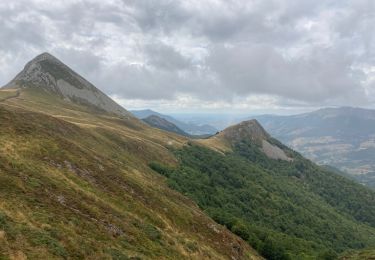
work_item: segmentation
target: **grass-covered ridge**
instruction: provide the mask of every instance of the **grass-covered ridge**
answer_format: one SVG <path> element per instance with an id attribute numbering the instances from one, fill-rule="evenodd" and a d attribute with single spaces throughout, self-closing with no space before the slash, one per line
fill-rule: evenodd
<path id="1" fill-rule="evenodd" d="M 151 259 L 232 259 L 257 259 L 257 255 L 243 240 L 247 241 L 269 259 L 331 259 L 347 249 L 359 249 L 375 246 L 374 215 L 374 193 L 350 181 L 317 167 L 272 139 L 271 143 L 284 149 L 293 162 L 270 160 L 259 149 L 259 145 L 246 142 L 238 143 L 224 154 L 196 145 L 187 145 L 187 138 L 148 127 L 134 118 L 124 120 L 113 115 L 65 101 L 47 93 L 30 89 L 23 89 L 19 95 L 0 103 L 0 258 L 59 259 L 63 258 L 122 259 L 132 258 Z M 190 197 L 213 218 L 244 239 L 239 239 L 222 226 L 216 224 L 190 200 L 173 189 Z M 156 171 L 168 177 L 167 186 L 164 179 Z"/>
<path id="2" fill-rule="evenodd" d="M 161 159 L 164 164 L 175 165 L 175 158 L 165 147 L 167 143 L 177 144 L 184 141 L 173 135 L 169 136 L 161 131 L 152 130 L 135 120 L 127 121 L 104 114 L 95 115 L 84 109 L 77 109 L 75 104 L 65 104 L 61 101 L 51 102 L 53 98 L 39 93 L 30 93 L 22 92 L 20 97 L 8 100 L 0 106 L 0 259 L 22 258 L 26 256 L 30 259 L 130 259 L 153 259 L 157 258 L 170 259 L 200 259 L 204 258 L 225 259 L 233 257 L 245 259 L 256 259 L 256 253 L 241 240 L 203 214 L 190 200 L 167 187 L 161 177 L 149 169 L 148 162 Z"/>
<path id="3" fill-rule="evenodd" d="M 158 163 L 152 163 L 150 167 L 168 178 L 168 184 L 175 189 L 195 200 L 199 206 L 218 222 L 226 226 L 232 231 L 246 240 L 264 256 L 270 259 L 332 259 L 344 250 L 371 247 L 375 247 L 375 193 L 351 181 L 323 169 L 302 158 L 297 154 L 293 154 L 293 162 L 280 161 L 269 159 L 254 145 L 248 142 L 243 142 L 236 145 L 233 152 L 222 154 L 198 145 L 191 145 L 175 151 L 180 163 L 178 167 L 166 167 Z"/>

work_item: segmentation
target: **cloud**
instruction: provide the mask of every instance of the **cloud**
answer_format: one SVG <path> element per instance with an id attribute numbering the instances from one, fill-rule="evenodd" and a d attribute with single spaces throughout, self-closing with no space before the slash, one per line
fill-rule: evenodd
<path id="1" fill-rule="evenodd" d="M 226 88 L 234 94 L 240 96 L 254 94 L 272 94 L 291 99 L 300 100 L 317 103 L 328 100 L 344 98 L 354 98 L 361 102 L 365 101 L 366 97 L 359 81 L 364 78 L 364 74 L 360 70 L 352 68 L 353 57 L 340 50 L 330 48 L 322 49 L 316 49 L 309 57 L 287 58 L 276 51 L 271 46 L 251 45 L 231 47 L 228 48 L 221 46 L 214 49 L 208 59 L 209 66 L 217 76 L 222 86 Z"/>
<path id="2" fill-rule="evenodd" d="M 231 107 L 241 107 L 259 97 L 272 102 L 263 102 L 265 106 L 291 106 L 362 105 L 373 106 L 375 101 L 372 97 L 375 92 L 374 76 L 375 46 L 372 30 L 374 19 L 375 4 L 369 0 L 348 1 L 330 0 L 321 3 L 311 0 L 250 0 L 208 0 L 204 1 L 192 0 L 183 1 L 115 0 L 106 1 L 92 0 L 74 0 L 50 3 L 43 0 L 17 1 L 0 3 L 0 82 L 5 85 L 28 60 L 43 51 L 48 51 L 55 55 L 109 94 L 133 104 L 132 100 L 155 104 L 165 102 L 178 105 L 184 96 L 184 105 L 199 106 L 200 102 L 204 108 Z"/>
<path id="3" fill-rule="evenodd" d="M 190 61 L 182 55 L 172 47 L 164 44 L 159 44 L 156 43 L 152 44 L 148 44 L 145 48 L 145 54 L 147 58 L 146 64 L 147 64 L 155 68 L 167 70 L 171 71 L 175 71 L 188 69 L 190 65 Z"/>

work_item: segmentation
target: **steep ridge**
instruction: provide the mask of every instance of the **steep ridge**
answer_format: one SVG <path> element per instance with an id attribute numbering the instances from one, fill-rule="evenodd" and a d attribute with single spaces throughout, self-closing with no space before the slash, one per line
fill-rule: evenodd
<path id="1" fill-rule="evenodd" d="M 78 102 L 69 95 L 64 99 L 67 87 L 70 92 L 72 85 L 55 84 L 56 75 L 41 70 L 40 80 L 36 74 L 30 78 L 21 73 L 6 88 L 19 90 L 19 96 L 0 101 L 0 258 L 23 259 L 132 259 L 261 259 L 255 251 L 244 241 L 213 221 L 190 200 L 169 188 L 165 183 L 165 179 L 154 173 L 147 165 L 153 161 L 160 161 L 167 165 L 176 165 L 178 159 L 169 151 L 186 145 L 187 138 L 150 127 L 125 112 L 115 113 L 95 113 L 86 103 Z M 35 61 L 29 66 L 44 66 Z"/>
<path id="2" fill-rule="evenodd" d="M 191 198 L 214 219 L 244 239 L 267 259 L 335 259 L 337 255 L 347 250 L 375 247 L 375 192 L 331 171 L 316 165 L 271 137 L 256 120 L 251 120 L 231 127 L 206 140 L 192 141 L 175 152 L 180 164 L 171 167 L 156 161 L 150 167 L 167 178 L 170 186 Z M 263 140 L 281 150 L 288 160 L 272 158 L 264 149 Z"/>
<path id="3" fill-rule="evenodd" d="M 131 114 L 124 109 L 89 82 L 75 72 L 55 57 L 48 53 L 43 53 L 27 63 L 24 69 L 10 82 L 4 86 L 5 89 L 28 88 L 38 88 L 61 97 L 63 99 L 76 103 L 95 107 L 101 110 L 121 116 L 131 117 Z"/>
<path id="4" fill-rule="evenodd" d="M 147 110 L 135 110 L 129 111 L 133 114 L 138 118 L 140 119 L 144 119 L 150 116 L 154 115 L 164 119 L 172 123 L 188 134 L 193 135 L 199 136 L 200 135 L 211 135 L 217 132 L 217 128 L 216 130 L 213 126 L 207 124 L 201 125 L 190 122 L 185 122 L 178 120 L 171 116 L 165 115 L 149 109 L 145 109 Z"/>
<path id="5" fill-rule="evenodd" d="M 188 134 L 179 128 L 174 124 L 170 122 L 165 119 L 155 115 L 151 115 L 141 120 L 143 121 L 149 125 L 160 129 L 178 134 L 184 136 L 189 136 L 189 134 Z"/>

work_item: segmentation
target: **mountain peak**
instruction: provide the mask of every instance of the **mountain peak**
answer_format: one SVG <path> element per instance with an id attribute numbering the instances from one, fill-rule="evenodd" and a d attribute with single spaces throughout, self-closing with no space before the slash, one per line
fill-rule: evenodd
<path id="1" fill-rule="evenodd" d="M 9 83 L 4 88 L 13 88 L 17 87 L 26 88 L 24 87 L 42 88 L 49 91 L 58 92 L 55 94 L 63 94 L 61 90 L 62 86 L 59 87 L 59 81 L 64 81 L 74 87 L 80 89 L 88 89 L 96 91 L 96 88 L 90 83 L 54 56 L 47 52 L 45 52 L 37 56 L 27 63 L 22 71 Z"/>
<path id="2" fill-rule="evenodd" d="M 130 113 L 111 99 L 92 84 L 70 68 L 61 61 L 49 53 L 44 52 L 27 63 L 24 68 L 12 81 L 7 84 L 4 88 L 20 88 L 22 89 L 29 88 L 41 90 L 49 93 L 68 101 L 91 107 L 95 107 L 104 111 L 122 116 L 130 116 Z"/>
<path id="3" fill-rule="evenodd" d="M 60 62 L 62 61 L 59 61 L 56 57 L 51 54 L 47 52 L 43 52 L 45 53 L 42 53 L 38 55 L 32 60 L 30 62 L 34 63 L 37 62 L 44 60 L 51 60 Z"/>
<path id="4" fill-rule="evenodd" d="M 220 149 L 223 143 L 232 147 L 239 143 L 249 141 L 254 144 L 268 157 L 272 159 L 290 161 L 294 159 L 288 157 L 284 150 L 277 145 L 273 142 L 271 137 L 264 129 L 261 125 L 256 119 L 251 119 L 253 120 L 244 121 L 238 124 L 229 127 L 225 129 L 216 135 L 208 139 L 208 143 L 213 145 Z"/>
<path id="5" fill-rule="evenodd" d="M 257 142 L 264 140 L 267 140 L 270 136 L 264 129 L 256 119 L 251 119 L 253 120 L 244 121 L 238 124 L 229 127 L 223 130 L 219 135 L 221 135 L 227 140 L 233 143 L 239 142 L 243 140 L 249 140 Z"/>

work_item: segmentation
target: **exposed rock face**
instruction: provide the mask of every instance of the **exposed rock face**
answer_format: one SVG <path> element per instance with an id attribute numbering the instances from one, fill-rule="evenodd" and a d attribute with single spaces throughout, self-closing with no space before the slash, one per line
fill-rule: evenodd
<path id="1" fill-rule="evenodd" d="M 273 145 L 266 140 L 262 140 L 262 149 L 261 149 L 269 158 L 274 159 L 278 159 L 288 161 L 292 161 L 292 159 L 287 156 L 284 151 L 275 145 Z"/>
<path id="2" fill-rule="evenodd" d="M 273 159 L 277 159 L 290 161 L 292 159 L 288 157 L 282 149 L 277 146 L 270 143 L 271 136 L 267 133 L 257 120 L 253 119 L 254 120 L 244 121 L 238 124 L 227 128 L 218 134 L 215 138 L 219 137 L 224 139 L 232 145 L 244 141 L 250 141 L 256 144 L 260 147 L 261 151 L 265 153 L 269 158 Z"/>
<path id="3" fill-rule="evenodd" d="M 98 89 L 93 85 L 49 53 L 43 53 L 27 63 L 24 69 L 10 82 L 3 88 L 39 88 L 57 95 L 63 99 L 68 100 L 72 102 L 96 107 L 107 112 L 117 114 L 117 115 L 129 117 L 131 114 Z"/>

